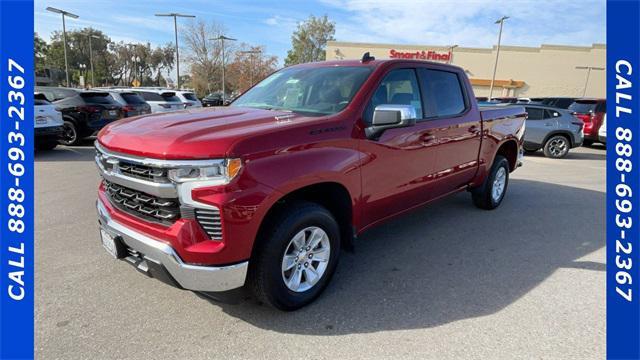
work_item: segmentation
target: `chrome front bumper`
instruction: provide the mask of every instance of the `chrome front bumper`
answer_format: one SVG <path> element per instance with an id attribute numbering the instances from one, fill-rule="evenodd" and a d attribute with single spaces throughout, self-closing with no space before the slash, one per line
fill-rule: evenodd
<path id="1" fill-rule="evenodd" d="M 185 264 L 171 246 L 124 226 L 114 220 L 100 200 L 97 200 L 97 209 L 101 227 L 128 247 L 143 255 L 144 260 L 165 269 L 182 288 L 195 291 L 212 292 L 220 292 L 235 289 L 244 285 L 248 267 L 248 261 L 232 265 L 219 267 L 211 266 L 201 266 Z M 135 264 L 143 273 L 148 266 L 147 264 Z"/>

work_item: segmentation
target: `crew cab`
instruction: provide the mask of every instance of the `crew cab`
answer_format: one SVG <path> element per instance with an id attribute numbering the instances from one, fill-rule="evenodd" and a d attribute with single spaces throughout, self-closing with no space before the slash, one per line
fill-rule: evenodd
<path id="1" fill-rule="evenodd" d="M 250 289 L 257 299 L 282 310 L 295 310 L 313 301 L 331 281 L 342 248 L 351 248 L 355 238 L 374 225 L 449 194 L 469 190 L 474 204 L 483 209 L 495 209 L 503 201 L 511 172 L 521 163 L 526 112 L 519 106 L 479 109 L 464 70 L 455 66 L 415 60 L 376 60 L 366 54 L 361 61 L 333 61 L 296 65 L 279 70 L 240 96 L 228 107 L 193 109 L 121 120 L 101 130 L 96 143 L 96 162 L 103 180 L 99 186 L 97 204 L 102 244 L 112 256 L 131 262 L 139 271 L 183 289 L 213 294 L 238 289 Z"/>

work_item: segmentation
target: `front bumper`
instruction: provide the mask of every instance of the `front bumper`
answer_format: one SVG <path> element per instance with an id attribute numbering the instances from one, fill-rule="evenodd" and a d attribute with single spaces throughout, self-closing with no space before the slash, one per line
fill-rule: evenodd
<path id="1" fill-rule="evenodd" d="M 178 287 L 190 290 L 208 292 L 220 292 L 234 289 L 244 286 L 248 267 L 248 261 L 226 266 L 204 266 L 185 264 L 180 257 L 171 246 L 124 226 L 114 220 L 100 200 L 97 200 L 97 209 L 101 227 L 124 245 L 140 254 L 141 261 L 130 260 L 139 270 L 151 276 L 155 273 L 149 269 L 157 269 L 156 273 L 165 272 L 170 275 L 170 280 L 174 281 Z"/>

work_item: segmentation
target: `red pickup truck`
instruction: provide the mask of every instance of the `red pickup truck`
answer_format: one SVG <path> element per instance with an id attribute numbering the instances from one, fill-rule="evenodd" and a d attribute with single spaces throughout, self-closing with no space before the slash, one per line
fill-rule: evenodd
<path id="1" fill-rule="evenodd" d="M 401 213 L 458 191 L 469 190 L 476 207 L 493 210 L 504 198 L 510 173 L 520 165 L 526 113 L 520 107 L 478 109 L 470 83 L 461 67 L 421 61 L 401 60 L 376 60 L 366 56 L 360 61 L 331 61 L 287 67 L 270 75 L 226 107 L 197 109 L 125 119 L 105 127 L 98 136 L 95 159 L 103 180 L 99 187 L 97 205 L 103 246 L 115 257 L 126 260 L 142 272 L 181 288 L 211 294 L 240 288 L 252 290 L 257 299 L 283 310 L 295 310 L 313 301 L 327 285 L 336 268 L 341 248 L 350 247 L 354 239 L 368 228 Z"/>

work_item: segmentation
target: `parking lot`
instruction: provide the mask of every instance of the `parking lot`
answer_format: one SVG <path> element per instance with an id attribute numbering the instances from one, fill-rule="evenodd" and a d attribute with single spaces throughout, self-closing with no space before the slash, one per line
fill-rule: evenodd
<path id="1" fill-rule="evenodd" d="M 175 289 L 141 274 L 125 262 L 113 260 L 100 245 L 95 207 L 98 178 L 90 142 L 86 146 L 64 147 L 35 154 L 36 255 L 36 356 L 49 359 L 97 358 L 101 359 L 150 358 L 200 359 L 209 358 L 293 358 L 303 355 L 309 358 L 421 358 L 444 359 L 475 358 L 500 359 L 512 358 L 579 359 L 604 358 L 605 350 L 605 147 L 574 149 L 564 160 L 545 159 L 540 152 L 525 158 L 525 165 L 512 174 L 504 204 L 493 212 L 476 209 L 465 192 L 413 212 L 367 232 L 357 241 L 354 253 L 343 253 L 336 275 L 324 294 L 313 304 L 293 313 L 278 312 L 247 298 L 238 304 L 224 304 L 209 300 L 191 292 Z"/>

